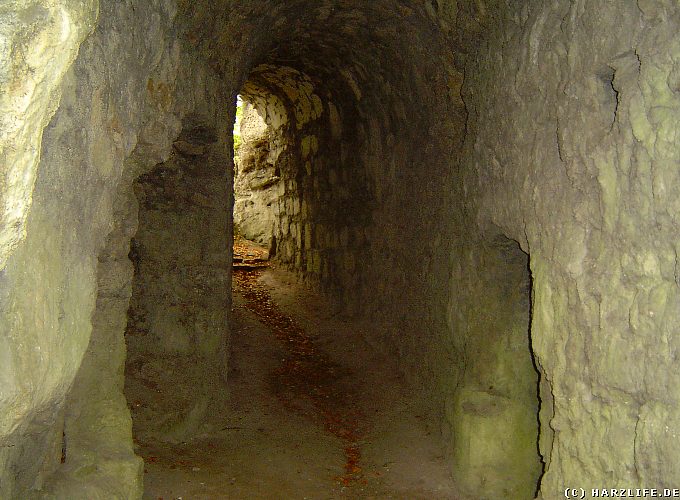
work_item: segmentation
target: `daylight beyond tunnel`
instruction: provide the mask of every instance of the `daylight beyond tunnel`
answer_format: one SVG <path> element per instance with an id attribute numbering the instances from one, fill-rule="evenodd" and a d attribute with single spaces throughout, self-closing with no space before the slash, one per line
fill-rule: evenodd
<path id="1" fill-rule="evenodd" d="M 16 0 L 0 9 L 0 230 L 0 498 L 27 498 L 35 492 L 65 498 L 139 498 L 144 466 L 136 454 L 125 386 L 124 370 L 140 374 L 160 410 L 171 402 L 156 395 L 153 381 L 174 376 L 184 410 L 160 422 L 157 432 L 179 443 L 191 438 L 207 418 L 226 406 L 232 318 L 231 275 L 233 230 L 250 231 L 239 216 L 244 192 L 234 178 L 232 136 L 236 97 L 241 94 L 266 130 L 242 150 L 236 174 L 249 173 L 249 193 L 268 191 L 256 203 L 271 210 L 254 237 L 268 246 L 277 263 L 325 295 L 344 316 L 367 321 L 366 342 L 395 361 L 409 385 L 423 395 L 422 409 L 440 428 L 445 458 L 461 494 L 474 498 L 555 498 L 566 483 L 661 487 L 680 476 L 679 452 L 672 445 L 680 417 L 677 359 L 680 289 L 677 282 L 680 103 L 678 59 L 680 6 L 661 0 L 631 2 L 404 0 L 199 0 L 54 2 L 46 0 Z M 156 414 L 140 410 L 134 415 L 154 423 Z"/>

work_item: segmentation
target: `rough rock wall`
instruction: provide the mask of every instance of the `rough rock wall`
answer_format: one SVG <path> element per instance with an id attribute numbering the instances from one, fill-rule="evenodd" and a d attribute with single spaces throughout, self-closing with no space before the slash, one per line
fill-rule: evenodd
<path id="1" fill-rule="evenodd" d="M 92 331 L 88 346 L 64 405 L 64 423 L 55 431 L 64 433 L 60 448 L 61 465 L 49 479 L 45 488 L 47 494 L 59 498 L 77 497 L 98 498 L 104 497 L 135 498 L 141 495 L 143 463 L 133 452 L 130 415 L 127 402 L 123 394 L 123 369 L 127 348 L 123 335 L 131 293 L 132 264 L 127 257 L 130 239 L 135 232 L 137 204 L 126 181 L 122 179 L 113 202 L 113 226 L 98 257 L 96 307 L 92 315 Z"/>
<path id="2" fill-rule="evenodd" d="M 76 57 L 79 45 L 95 26 L 98 4 L 97 0 L 52 2 L 48 0 L 14 0 L 0 4 L 0 85 L 3 91 L 0 95 L 0 156 L 2 163 L 0 170 L 0 269 L 4 268 L 6 261 L 26 233 L 26 222 L 36 179 L 43 131 L 59 105 L 61 94 L 60 82 Z"/>
<path id="3" fill-rule="evenodd" d="M 118 192 L 123 205 L 129 202 L 133 176 L 165 159 L 181 129 L 181 117 L 199 106 L 215 110 L 214 98 L 224 102 L 212 72 L 193 56 L 186 55 L 172 30 L 173 2 L 103 2 L 97 31 L 82 44 L 74 67 L 61 79 L 62 70 L 50 72 L 40 84 L 63 92 L 61 106 L 43 135 L 40 166 L 25 227 L 27 235 L 10 256 L 1 277 L 0 364 L 0 498 L 26 497 L 28 489 L 42 489 L 65 498 L 130 498 L 140 495 L 140 463 L 132 453 L 129 414 L 122 395 L 122 334 L 132 271 L 125 255 L 134 218 L 116 202 L 116 188 L 123 175 L 124 160 L 135 152 L 135 160 L 128 161 L 127 187 Z M 38 131 L 45 101 L 42 92 L 28 98 L 29 109 L 42 109 L 37 115 L 25 111 L 23 128 Z M 31 17 L 26 18 L 15 1 L 9 7 L 16 32 L 30 33 Z M 45 15 L 45 23 L 66 29 L 66 7 L 55 17 L 37 7 L 29 12 Z M 74 35 L 80 23 L 92 18 L 85 3 L 79 2 L 80 13 L 73 7 Z M 54 61 L 54 46 L 65 39 L 57 29 L 51 42 L 41 46 Z M 30 179 L 33 159 L 23 154 L 25 180 Z M 114 206 L 123 220 L 114 221 Z M 76 49 L 70 40 L 66 56 Z"/>
<path id="4" fill-rule="evenodd" d="M 533 285 L 532 341 L 541 375 L 540 451 L 546 464 L 540 497 L 557 498 L 566 484 L 582 487 L 605 484 L 633 487 L 668 485 L 680 477 L 677 438 L 679 383 L 676 357 L 680 295 L 677 270 L 678 232 L 678 106 L 679 8 L 676 2 L 650 1 L 615 3 L 603 1 L 538 3 L 498 12 L 468 69 L 464 93 L 470 116 L 467 174 L 461 190 L 480 228 L 494 227 L 519 242 L 530 257 Z"/>
<path id="5" fill-rule="evenodd" d="M 555 498 L 564 483 L 663 484 L 680 476 L 674 436 L 678 416 L 675 350 L 678 320 L 677 241 L 677 171 L 678 7 L 673 1 L 483 2 L 380 0 L 370 2 L 227 1 L 178 3 L 182 29 L 170 34 L 164 28 L 174 13 L 173 2 L 105 2 L 99 28 L 64 83 L 66 98 L 43 140 L 41 165 L 29 216 L 25 218 L 39 132 L 55 106 L 44 106 L 66 65 L 37 82 L 34 101 L 21 89 L 8 93 L 9 117 L 25 114 L 27 135 L 18 142 L 21 180 L 19 194 L 18 222 L 25 219 L 26 238 L 19 244 L 21 223 L 2 226 L 11 233 L 0 251 L 15 248 L 0 276 L 2 336 L 0 342 L 0 496 L 12 496 L 43 481 L 59 464 L 64 399 L 86 350 L 95 302 L 96 273 L 104 286 L 110 274 L 97 268 L 124 159 L 136 148 L 147 170 L 165 160 L 182 127 L 180 116 L 200 102 L 216 103 L 200 92 L 233 97 L 255 63 L 292 67 L 308 77 L 324 111 L 308 133 L 292 129 L 291 163 L 314 151 L 310 175 L 303 161 L 288 182 L 284 206 L 296 216 L 295 196 L 308 201 L 310 231 L 297 219 L 291 262 L 305 273 L 327 275 L 340 302 L 370 317 L 377 338 L 399 355 L 407 375 L 423 384 L 434 408 L 446 408 L 445 430 L 450 436 L 453 473 L 475 498 L 515 495 L 495 482 L 478 483 L 508 454 L 502 447 L 471 455 L 462 444 L 475 433 L 478 408 L 507 409 L 507 435 L 536 407 L 530 396 L 531 352 L 521 350 L 527 295 L 517 291 L 526 282 L 521 255 L 495 243 L 500 235 L 518 242 L 529 257 L 533 286 L 531 339 L 540 376 L 540 451 L 547 469 L 540 486 L 542 498 Z M 9 39 L 27 40 L 34 19 L 45 19 L 59 38 L 65 16 L 17 16 L 29 4 L 15 1 L 0 11 Z M 121 265 L 119 305 L 125 300 L 129 266 L 118 256 Z M 64 46 L 68 61 L 89 24 L 73 22 L 84 29 Z M 513 483 L 518 499 L 530 496 L 528 479 Z M 517 388 L 504 387 L 510 373 L 523 374 Z M 69 19 L 92 19 L 93 5 L 80 3 L 87 9 Z M 26 63 L 6 67 L 19 83 Z M 192 45 L 202 57 L 183 57 L 182 43 Z M 524 439 L 515 441 L 513 452 L 530 454 Z M 351 204 L 324 202 L 328 192 Z M 333 169 L 341 186 L 329 189 Z M 463 73 L 465 108 L 459 101 Z M 130 195 L 130 187 L 119 190 L 122 201 Z M 517 371 L 499 369 L 517 361 Z M 275 97 L 280 86 L 264 87 Z M 291 96 L 289 103 L 312 102 Z M 295 105 L 284 112 L 295 117 Z"/>
<path id="6" fill-rule="evenodd" d="M 228 353 L 228 313 L 231 307 L 231 182 L 227 167 L 231 163 L 226 150 L 230 129 L 226 122 L 219 123 L 219 115 L 206 121 L 221 125 L 218 130 L 193 117 L 186 124 L 170 158 L 136 180 L 134 190 L 139 203 L 139 227 L 132 241 L 131 258 L 135 266 L 135 276 L 126 334 L 128 384 L 143 384 L 147 390 L 139 390 L 136 394 L 148 394 L 148 400 L 136 400 L 136 435 L 140 440 L 151 434 L 164 439 L 185 441 L 197 431 L 211 404 L 218 405 L 226 391 L 226 357 Z M 172 414 L 154 401 L 155 393 L 147 389 L 158 383 L 161 376 L 172 377 L 174 390 L 169 406 L 187 409 L 186 413 Z"/>
<path id="7" fill-rule="evenodd" d="M 234 159 L 234 218 L 235 232 L 249 240 L 258 242 L 264 245 L 275 245 L 274 234 L 275 221 L 278 217 L 279 199 L 285 189 L 281 181 L 281 168 L 279 158 L 285 147 L 285 143 L 282 128 L 269 127 L 253 105 L 244 101 L 242 115 L 239 122 L 240 135 L 242 143 Z"/>

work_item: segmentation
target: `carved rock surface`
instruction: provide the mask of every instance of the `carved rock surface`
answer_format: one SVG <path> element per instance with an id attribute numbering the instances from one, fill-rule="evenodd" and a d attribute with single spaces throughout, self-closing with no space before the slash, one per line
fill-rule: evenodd
<path id="1" fill-rule="evenodd" d="M 173 353 L 189 371 L 213 375 L 226 365 L 229 332 L 223 307 L 228 308 L 232 225 L 232 129 L 236 94 L 242 94 L 267 124 L 267 136 L 251 151 L 262 166 L 245 182 L 269 215 L 255 232 L 273 238 L 279 262 L 328 294 L 344 312 L 371 319 L 370 343 L 397 356 L 406 379 L 422 388 L 441 427 L 453 476 L 469 498 L 562 498 L 564 487 L 671 487 L 680 475 L 676 424 L 680 419 L 678 236 L 679 220 L 680 7 L 674 0 L 603 1 L 324 0 L 91 0 L 8 0 L 0 5 L 0 498 L 25 498 L 30 491 L 70 498 L 135 498 L 141 495 L 140 462 L 134 455 L 123 383 L 126 326 L 161 339 L 136 338 L 127 346 L 129 357 Z M 197 393 L 186 421 L 170 423 L 177 439 L 191 434 L 215 388 L 206 383 Z M 138 369 L 150 373 L 162 365 L 151 361 Z"/>

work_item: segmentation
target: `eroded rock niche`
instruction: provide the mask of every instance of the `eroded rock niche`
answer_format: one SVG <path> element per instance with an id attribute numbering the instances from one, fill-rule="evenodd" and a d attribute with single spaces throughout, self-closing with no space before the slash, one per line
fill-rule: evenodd
<path id="1" fill-rule="evenodd" d="M 139 226 L 132 240 L 129 255 L 135 270 L 125 339 L 128 349 L 126 369 L 128 397 L 133 404 L 136 436 L 141 439 L 150 435 L 167 440 L 184 441 L 198 431 L 211 404 L 218 405 L 226 395 L 226 362 L 228 355 L 228 324 L 231 283 L 230 216 L 231 196 L 227 166 L 231 163 L 225 153 L 226 143 L 218 143 L 225 135 L 189 116 L 185 121 L 182 133 L 174 143 L 170 157 L 134 182 L 134 192 L 139 204 Z M 174 388 L 173 394 L 159 394 L 153 388 L 169 385 Z"/>
<path id="2" fill-rule="evenodd" d="M 458 387 L 446 404 L 445 423 L 453 474 L 464 493 L 470 496 L 495 494 L 503 498 L 527 498 L 537 490 L 543 467 L 538 445 L 539 429 L 539 374 L 533 362 L 531 346 L 531 290 L 532 284 L 528 255 L 521 250 L 518 243 L 500 234 L 489 233 L 485 239 L 461 242 L 459 246 L 461 259 L 453 269 L 456 303 L 452 308 L 451 324 L 457 340 L 466 344 L 460 346 L 462 374 Z M 460 331 L 461 327 L 468 330 L 468 335 Z"/>

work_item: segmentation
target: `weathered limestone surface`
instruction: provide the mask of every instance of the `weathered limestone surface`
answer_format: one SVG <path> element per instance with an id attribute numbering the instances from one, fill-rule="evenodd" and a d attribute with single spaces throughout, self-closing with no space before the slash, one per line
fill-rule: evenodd
<path id="1" fill-rule="evenodd" d="M 31 487 L 63 497 L 85 491 L 88 498 L 139 495 L 139 463 L 132 453 L 129 417 L 121 394 L 124 312 L 131 293 L 132 268 L 127 258 L 128 243 L 138 225 L 133 183 L 142 174 L 144 204 L 153 197 L 146 187 L 160 186 L 167 207 L 142 207 L 141 284 L 146 293 L 179 287 L 181 299 L 203 279 L 184 270 L 228 264 L 228 251 L 211 240 L 192 257 L 180 250 L 177 270 L 169 264 L 175 243 L 158 246 L 174 226 L 193 243 L 222 204 L 228 215 L 232 201 L 220 187 L 229 182 L 229 130 L 235 94 L 242 90 L 276 133 L 268 142 L 280 179 L 272 206 L 278 259 L 335 297 L 340 307 L 370 319 L 373 344 L 395 352 L 408 379 L 421 386 L 429 408 L 440 417 L 454 476 L 469 498 L 531 498 L 541 474 L 539 497 L 554 500 L 565 485 L 664 486 L 680 477 L 676 430 L 680 424 L 677 349 L 680 302 L 678 271 L 680 48 L 680 6 L 671 0 L 518 2 L 434 0 L 335 0 L 101 1 L 97 30 L 78 48 L 78 44 L 95 25 L 96 3 L 13 1 L 0 6 L 0 145 L 3 163 L 0 184 L 0 419 L 0 497 L 21 497 Z M 141 322 L 157 335 L 163 348 L 190 357 L 207 345 L 212 357 L 227 332 L 214 328 L 206 344 L 195 328 L 209 304 L 197 296 L 186 314 L 169 303 L 166 317 L 153 311 L 151 296 L 137 295 L 147 313 Z M 187 136 L 199 123 L 215 132 L 210 146 Z M 203 193 L 199 166 L 205 158 L 216 185 Z M 230 239 L 229 219 L 215 217 L 215 238 Z M 127 490 L 101 490 L 103 476 L 118 478 Z M 97 371 L 107 374 L 107 384 L 93 384 Z M 95 477 L 85 465 L 97 462 L 101 476 Z M 66 462 L 59 464 L 66 429 Z M 222 161 L 227 177 L 217 175 Z"/>
<path id="2" fill-rule="evenodd" d="M 274 235 L 275 221 L 278 217 L 279 198 L 284 190 L 281 180 L 281 166 L 278 161 L 285 148 L 284 129 L 285 124 L 275 127 L 278 123 L 274 122 L 272 126 L 268 126 L 264 119 L 252 104 L 244 101 L 239 126 L 242 143 L 234 159 L 234 218 L 235 232 L 248 239 L 266 245 L 276 245 L 276 239 L 272 240 Z M 262 110 L 266 115 L 266 104 Z M 258 101 L 257 97 L 253 96 L 253 100 Z"/>
<path id="3" fill-rule="evenodd" d="M 680 41 L 676 28 L 680 13 L 677 3 L 661 1 L 613 3 L 603 2 L 557 2 L 547 6 L 530 4 L 503 14 L 469 67 L 464 98 L 471 112 L 468 173 L 463 189 L 476 208 L 476 217 L 482 227 L 493 222 L 530 253 L 534 290 L 532 322 L 533 346 L 541 373 L 541 450 L 547 471 L 541 483 L 542 498 L 554 498 L 565 483 L 586 485 L 607 483 L 630 487 L 670 483 L 680 476 L 678 451 L 670 443 L 677 442 L 678 402 L 680 388 L 676 357 L 680 295 L 677 270 L 678 198 L 678 64 Z"/>
<path id="4" fill-rule="evenodd" d="M 106 2 L 101 5 L 100 21 L 95 32 L 81 45 L 77 61 L 61 82 L 60 71 L 50 72 L 45 81 L 62 92 L 61 106 L 43 135 L 39 174 L 32 193 L 33 204 L 26 220 L 27 236 L 15 247 L 0 278 L 0 359 L 0 498 L 27 498 L 29 490 L 42 490 L 49 496 L 61 498 L 134 498 L 141 495 L 141 463 L 132 451 L 129 414 L 122 392 L 122 370 L 125 353 L 123 340 L 132 269 L 127 256 L 130 237 L 136 229 L 136 213 L 130 197 L 132 178 L 166 158 L 181 129 L 184 114 L 209 109 L 211 118 L 220 115 L 212 100 L 225 101 L 212 70 L 184 52 L 171 26 L 176 10 L 172 2 Z M 29 25 L 13 2 L 9 11 L 19 32 Z M 30 178 L 34 159 L 23 155 L 25 180 Z M 79 1 L 80 15 L 73 18 L 84 24 L 89 6 Z M 28 108 L 48 106 L 35 95 Z M 22 124 L 33 133 L 39 126 L 40 120 Z M 126 186 L 118 190 L 127 157 Z M 43 13 L 49 25 L 64 19 Z M 44 57 L 59 59 L 51 49 Z"/>

